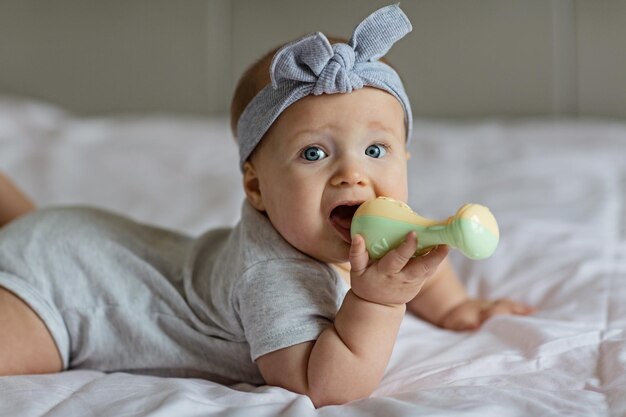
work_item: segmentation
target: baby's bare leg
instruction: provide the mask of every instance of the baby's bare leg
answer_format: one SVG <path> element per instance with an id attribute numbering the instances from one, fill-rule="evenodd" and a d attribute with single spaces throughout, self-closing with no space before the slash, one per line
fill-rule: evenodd
<path id="1" fill-rule="evenodd" d="M 0 173 L 0 227 L 1 227 L 12 220 L 34 209 L 34 204 L 22 191 L 1 172 Z"/>
<path id="2" fill-rule="evenodd" d="M 53 339 L 46 326 L 36 313 L 31 309 L 19 298 L 5 289 L 0 287 L 0 376 L 7 375 L 51 373 L 62 371 L 62 361 Z"/>

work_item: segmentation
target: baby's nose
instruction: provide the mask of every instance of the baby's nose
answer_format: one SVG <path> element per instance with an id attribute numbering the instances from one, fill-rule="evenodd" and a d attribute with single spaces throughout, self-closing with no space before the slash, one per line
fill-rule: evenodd
<path id="1" fill-rule="evenodd" d="M 334 186 L 342 186 L 367 185 L 367 178 L 362 168 L 359 164 L 348 162 L 344 162 L 338 166 L 336 171 L 331 180 L 331 184 Z"/>

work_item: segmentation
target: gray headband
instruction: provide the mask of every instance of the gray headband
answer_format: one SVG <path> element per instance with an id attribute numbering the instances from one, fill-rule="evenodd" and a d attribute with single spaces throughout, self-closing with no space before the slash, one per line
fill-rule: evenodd
<path id="1" fill-rule="evenodd" d="M 332 45 L 322 33 L 317 32 L 286 45 L 276 52 L 270 66 L 271 84 L 263 88 L 247 106 L 241 115 L 237 125 L 237 137 L 239 145 L 241 168 L 269 128 L 283 111 L 293 103 L 311 94 L 315 95 L 339 93 L 347 93 L 365 86 L 371 86 L 388 92 L 399 100 L 404 110 L 407 130 L 407 141 L 411 138 L 412 124 L 412 115 L 409 100 L 399 76 L 391 67 L 377 60 L 386 54 L 393 44 L 412 30 L 411 23 L 397 4 L 379 9 L 361 22 L 356 28 L 348 44 L 339 43 Z"/>

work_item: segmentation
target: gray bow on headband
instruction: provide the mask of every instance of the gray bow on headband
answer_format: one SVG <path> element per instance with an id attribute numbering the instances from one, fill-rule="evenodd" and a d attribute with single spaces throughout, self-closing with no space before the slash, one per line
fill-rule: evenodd
<path id="1" fill-rule="evenodd" d="M 237 124 L 237 134 L 240 150 L 240 166 L 241 168 L 272 124 L 287 107 L 303 97 L 310 95 L 345 93 L 367 86 L 371 86 L 387 91 L 399 100 L 404 110 L 407 130 L 407 140 L 411 138 L 412 120 L 410 104 L 399 77 L 393 68 L 377 60 L 387 53 L 394 43 L 412 30 L 411 23 L 398 5 L 391 5 L 378 10 L 370 15 L 357 26 L 348 44 L 339 43 L 332 45 L 320 31 L 283 46 L 275 55 L 270 66 L 271 84 L 262 89 L 246 107 Z"/>

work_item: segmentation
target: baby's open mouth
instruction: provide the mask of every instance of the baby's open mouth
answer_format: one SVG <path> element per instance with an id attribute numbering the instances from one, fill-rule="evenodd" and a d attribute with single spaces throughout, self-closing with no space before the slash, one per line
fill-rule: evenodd
<path id="1" fill-rule="evenodd" d="M 343 240 L 347 242 L 347 243 L 351 243 L 351 237 L 350 230 L 353 216 L 360 205 L 360 203 L 353 204 L 345 205 L 340 205 L 334 208 L 331 212 L 330 217 L 330 221 L 333 226 L 339 233 Z"/>

